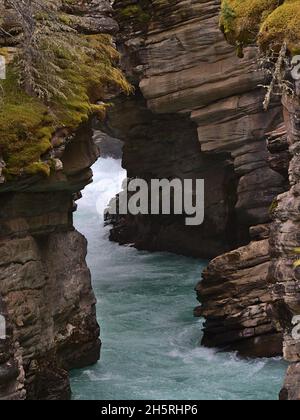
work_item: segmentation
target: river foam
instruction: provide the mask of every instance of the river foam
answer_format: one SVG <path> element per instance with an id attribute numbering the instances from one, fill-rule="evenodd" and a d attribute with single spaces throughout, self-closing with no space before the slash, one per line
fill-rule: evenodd
<path id="1" fill-rule="evenodd" d="M 103 212 L 108 202 L 121 188 L 122 181 L 126 176 L 120 162 L 109 158 L 99 160 L 94 167 L 94 183 L 85 189 L 75 217 L 75 224 L 78 230 L 86 236 L 89 242 L 88 263 L 92 272 L 94 290 L 98 300 L 97 309 L 103 343 L 101 361 L 95 366 L 73 372 L 71 378 L 74 400 L 161 399 L 234 400 L 245 399 L 252 400 L 277 399 L 287 365 L 279 359 L 240 360 L 234 353 L 223 353 L 201 347 L 199 343 L 202 321 L 193 317 L 192 309 L 197 303 L 193 289 L 199 278 L 206 262 L 165 253 L 152 254 L 138 251 L 129 247 L 122 247 L 108 240 L 109 228 L 103 226 Z"/>

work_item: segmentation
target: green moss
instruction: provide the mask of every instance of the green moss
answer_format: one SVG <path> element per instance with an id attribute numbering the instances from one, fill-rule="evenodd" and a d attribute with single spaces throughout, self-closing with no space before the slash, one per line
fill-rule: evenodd
<path id="1" fill-rule="evenodd" d="M 279 0 L 223 0 L 222 4 L 220 20 L 220 26 L 224 33 L 228 41 L 234 45 L 245 45 L 253 43 L 257 41 L 262 50 L 273 49 L 280 49 L 281 45 L 286 42 L 289 50 L 292 54 L 300 52 L 300 4 L 299 0 L 286 0 L 283 2 Z"/>
<path id="2" fill-rule="evenodd" d="M 51 145 L 50 140 L 54 130 L 52 118 L 50 117 L 48 108 L 37 99 L 29 96 L 18 86 L 18 77 L 15 72 L 10 69 L 7 73 L 7 79 L 2 82 L 3 96 L 2 100 L 3 104 L 0 108 L 0 149 L 6 164 L 6 175 L 19 176 L 22 172 L 26 172 L 28 165 L 40 160 L 40 156 L 51 149 Z"/>
<path id="3" fill-rule="evenodd" d="M 48 162 L 37 161 L 27 166 L 26 170 L 26 174 L 31 175 L 38 174 L 36 173 L 42 174 L 47 177 L 50 175 L 52 165 Z"/>
<path id="4" fill-rule="evenodd" d="M 30 96 L 20 87 L 17 67 L 13 62 L 8 66 L 7 79 L 0 82 L 0 151 L 6 163 L 5 173 L 8 179 L 25 174 L 40 173 L 46 175 L 50 174 L 51 163 L 42 162 L 41 158 L 51 149 L 51 139 L 58 128 L 65 127 L 71 132 L 88 119 L 90 115 L 96 113 L 102 118 L 105 114 L 106 105 L 95 105 L 96 101 L 106 96 L 107 91 L 115 90 L 121 90 L 129 94 L 132 89 L 121 72 L 116 66 L 119 56 L 113 46 L 111 37 L 104 35 L 81 36 L 81 41 L 83 46 L 81 54 L 76 56 L 76 61 L 69 51 L 55 50 L 58 65 L 61 69 L 61 77 L 64 82 L 64 94 L 52 98 L 50 102 L 46 104 L 39 98 Z"/>
<path id="5" fill-rule="evenodd" d="M 279 46 L 286 42 L 289 51 L 293 54 L 297 54 L 300 50 L 300 4 L 299 0 L 289 0 L 279 7 L 271 14 L 266 18 L 261 26 L 258 40 L 260 47 L 264 50 L 268 49 L 269 46 Z"/>
<path id="6" fill-rule="evenodd" d="M 261 25 L 267 16 L 275 10 L 279 3 L 278 0 L 223 0 L 221 10 L 220 25 L 227 39 L 234 44 L 238 42 L 243 44 L 247 44 L 255 41 L 256 37 Z"/>

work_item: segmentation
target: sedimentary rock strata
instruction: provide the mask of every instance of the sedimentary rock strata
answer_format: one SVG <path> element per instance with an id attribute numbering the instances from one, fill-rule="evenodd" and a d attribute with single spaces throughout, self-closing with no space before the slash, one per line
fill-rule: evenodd
<path id="1" fill-rule="evenodd" d="M 204 316 L 206 320 L 205 324 L 204 335 L 202 342 L 204 346 L 215 347 L 238 351 L 242 356 L 261 357 L 273 357 L 282 353 L 282 334 L 275 327 L 271 316 L 268 311 L 271 300 L 271 292 L 268 287 L 267 278 L 270 262 L 269 241 L 266 239 L 253 241 L 248 245 L 225 254 L 213 260 L 203 274 L 203 279 L 198 285 L 196 289 L 201 306 L 197 311 L 197 316 Z"/>
<path id="2" fill-rule="evenodd" d="M 300 367 L 299 363 L 294 363 L 296 364 L 291 364 L 289 368 L 288 369 L 284 385 L 280 393 L 280 400 L 285 401 L 299 401 L 300 399 L 299 385 L 300 381 Z"/>
<path id="3" fill-rule="evenodd" d="M 69 117 L 77 119 L 76 125 L 56 122 L 52 130 L 51 120 L 36 128 L 36 138 L 32 139 L 32 127 L 25 117 L 32 111 L 38 120 L 41 111 L 42 119 L 48 113 L 42 100 L 21 92 L 19 98 L 13 99 L 9 89 L 10 99 L 4 95 L 1 111 L 5 117 L 0 126 L 0 314 L 6 325 L 6 335 L 0 339 L 0 399 L 49 399 L 54 400 L 71 398 L 68 370 L 85 366 L 98 362 L 100 350 L 99 327 L 97 323 L 95 309 L 95 297 L 92 289 L 90 272 L 86 264 L 87 243 L 84 237 L 73 229 L 73 212 L 76 208 L 75 200 L 82 189 L 92 181 L 91 165 L 99 158 L 99 150 L 94 142 L 90 122 L 86 122 L 89 114 L 78 116 L 82 103 L 68 109 Z M 81 2 L 58 2 L 61 14 L 68 18 L 67 22 L 83 36 L 102 33 L 113 34 L 119 27 L 111 16 L 111 3 L 105 0 L 86 0 Z M 22 26 L 13 9 L 2 8 L 1 23 L 6 32 L 0 34 L 0 44 L 5 50 L 9 76 L 14 57 L 22 42 Z M 91 101 L 101 99 L 99 92 L 93 91 L 94 99 L 84 95 L 86 111 L 92 105 Z M 7 116 L 11 106 L 9 100 L 17 101 L 13 108 L 14 112 Z M 9 117 L 13 122 L 4 130 L 3 125 Z M 111 46 L 109 38 L 103 38 Z M 20 132 L 14 132 L 17 126 Z M 16 85 L 9 88 L 17 89 Z"/>
<path id="4" fill-rule="evenodd" d="M 130 243 L 141 249 L 166 251 L 212 259 L 196 289 L 201 306 L 194 313 L 205 318 L 203 345 L 236 351 L 245 356 L 274 356 L 283 353 L 291 363 L 280 399 L 299 399 L 299 342 L 292 333 L 294 316 L 300 314 L 299 295 L 299 174 L 300 108 L 296 98 L 284 95 L 283 107 L 278 99 L 270 102 L 268 112 L 263 109 L 265 74 L 259 70 L 257 48 L 236 33 L 236 26 L 223 29 L 227 38 L 234 46 L 228 45 L 218 26 L 220 7 L 220 0 L 198 0 L 154 1 L 120 0 L 115 1 L 115 21 L 110 2 L 105 0 L 85 0 L 81 2 L 57 2 L 70 27 L 84 35 L 113 34 L 121 27 L 117 41 L 122 57 L 122 67 L 136 88 L 135 96 L 117 98 L 104 123 L 99 128 L 114 138 L 124 141 L 123 164 L 130 178 L 205 179 L 205 222 L 197 228 L 185 227 L 184 216 L 130 216 L 114 218 L 111 239 L 123 244 Z M 73 228 L 72 213 L 76 206 L 74 201 L 81 189 L 91 181 L 91 165 L 99 156 L 87 123 L 75 131 L 61 123 L 53 132 L 46 130 L 46 140 L 33 155 L 25 153 L 15 160 L 10 145 L 2 137 L 0 151 L 0 314 L 7 322 L 6 338 L 0 341 L 0 399 L 70 399 L 68 372 L 72 368 L 85 366 L 98 360 L 100 348 L 99 331 L 95 314 L 95 300 L 86 263 L 86 240 Z M 0 46 L 5 48 L 8 64 L 14 60 L 22 38 L 22 29 L 14 12 L 3 8 L 2 25 L 6 32 L 0 37 Z M 80 109 L 80 122 L 88 116 L 86 109 L 102 111 L 107 107 L 100 99 L 111 101 L 111 91 L 102 87 L 103 99 L 95 88 L 84 93 Z M 130 89 L 118 72 L 116 79 L 128 94 Z M 42 124 L 49 111 L 38 103 Z M 103 135 L 98 133 L 96 139 L 105 150 Z M 106 153 L 120 156 L 118 140 L 115 151 Z M 44 125 L 36 130 L 44 140 Z M 15 132 L 12 138 L 22 141 Z M 17 140 L 15 153 L 21 148 Z M 279 5 L 272 2 L 272 11 Z"/>
<path id="5" fill-rule="evenodd" d="M 289 173 L 290 189 L 285 193 L 278 196 L 274 208 L 274 221 L 272 225 L 270 242 L 271 246 L 272 263 L 270 268 L 269 277 L 272 292 L 273 302 L 273 317 L 277 323 L 277 328 L 283 332 L 284 338 L 283 350 L 285 359 L 291 362 L 299 362 L 300 358 L 300 343 L 298 338 L 293 335 L 293 330 L 295 326 L 292 319 L 300 314 L 299 296 L 299 269 L 296 263 L 298 259 L 299 235 L 299 166 L 298 152 L 300 138 L 299 123 L 300 108 L 297 100 L 286 97 L 283 100 L 285 123 L 287 130 L 289 149 L 291 157 L 289 168 Z M 297 365 L 292 365 L 289 370 L 287 375 L 286 382 L 282 395 L 288 399 L 299 399 L 299 390 Z"/>
<path id="6" fill-rule="evenodd" d="M 125 142 L 123 163 L 130 177 L 155 178 L 205 178 L 205 221 L 202 226 L 191 229 L 184 226 L 184 219 L 179 217 L 145 216 L 118 218 L 112 231 L 111 238 L 121 243 L 134 243 L 139 249 L 166 250 L 194 256 L 210 258 L 228 252 L 210 264 L 197 290 L 203 308 L 196 311 L 206 318 L 204 330 L 204 344 L 240 350 L 242 354 L 257 356 L 281 354 L 282 333 L 273 324 L 268 311 L 271 295 L 268 289 L 267 278 L 270 256 L 267 247 L 272 203 L 275 197 L 286 190 L 288 158 L 286 135 L 279 146 L 282 120 L 282 110 L 279 102 L 272 102 L 267 113 L 263 109 L 264 90 L 257 86 L 265 82 L 263 73 L 258 70 L 257 49 L 251 46 L 245 49 L 243 60 L 237 57 L 235 49 L 228 44 L 218 27 L 220 1 L 181 1 L 162 3 L 156 0 L 136 11 L 137 1 L 117 1 L 115 7 L 121 30 L 118 47 L 123 54 L 123 68 L 142 93 L 129 101 L 124 98 L 109 115 L 106 128 Z M 141 16 L 146 21 L 141 26 Z"/>
<path id="7" fill-rule="evenodd" d="M 1 198 L 0 221 L 0 290 L 10 324 L 9 337 L 4 343 L 12 357 L 14 370 L 8 373 L 15 383 L 8 388 L 3 388 L 7 383 L 7 361 L 1 359 L 1 372 L 4 372 L 0 379 L 3 391 L 2 398 L 55 399 L 69 399 L 71 393 L 68 377 L 68 371 L 73 368 L 82 367 L 98 361 L 100 348 L 99 333 L 95 311 L 95 299 L 91 285 L 90 273 L 85 261 L 87 245 L 85 239 L 73 229 L 72 214 L 74 207 L 73 196 L 91 180 L 90 166 L 98 156 L 98 150 L 91 140 L 91 132 L 85 127 L 66 149 L 61 157 L 65 170 L 56 173 L 46 181 L 34 182 L 30 180 L 3 186 L 0 190 Z"/>

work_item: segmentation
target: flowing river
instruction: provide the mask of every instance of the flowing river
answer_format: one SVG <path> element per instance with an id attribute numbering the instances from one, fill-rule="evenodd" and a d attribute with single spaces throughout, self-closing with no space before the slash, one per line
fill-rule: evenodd
<path id="1" fill-rule="evenodd" d="M 88 263 L 92 273 L 94 290 L 98 300 L 97 309 L 103 344 L 100 362 L 94 366 L 72 372 L 71 379 L 74 400 L 160 399 L 231 400 L 245 399 L 252 400 L 277 400 L 287 365 L 279 359 L 240 360 L 234 353 L 222 353 L 201 347 L 199 343 L 202 321 L 193 317 L 193 307 L 197 305 L 195 294 L 193 289 L 206 262 L 165 253 L 152 254 L 147 252 L 139 252 L 129 247 L 122 247 L 108 240 L 109 228 L 103 226 L 103 210 L 111 198 L 121 190 L 121 184 L 126 175 L 120 161 L 109 158 L 99 160 L 94 166 L 94 183 L 86 188 L 75 216 L 75 226 L 89 241 L 88 255 Z"/>

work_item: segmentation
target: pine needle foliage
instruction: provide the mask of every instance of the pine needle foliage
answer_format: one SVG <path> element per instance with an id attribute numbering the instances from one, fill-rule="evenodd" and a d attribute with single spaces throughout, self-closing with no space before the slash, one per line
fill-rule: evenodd
<path id="1" fill-rule="evenodd" d="M 50 141 L 57 129 L 67 128 L 71 133 L 92 114 L 97 113 L 102 118 L 106 107 L 103 102 L 108 93 L 123 91 L 127 94 L 131 94 L 132 88 L 118 67 L 119 54 L 115 49 L 111 36 L 105 34 L 91 35 L 79 34 L 69 23 L 67 15 L 61 12 L 62 2 L 68 0 L 0 0 L 0 6 L 13 11 L 20 27 L 21 39 L 7 70 L 7 79 L 0 83 L 2 95 L 0 106 L 0 151 L 7 165 L 6 169 L 7 175 L 18 176 L 23 173 L 31 173 L 33 168 L 43 168 L 43 173 L 48 172 L 40 163 L 41 154 L 51 149 Z"/>

